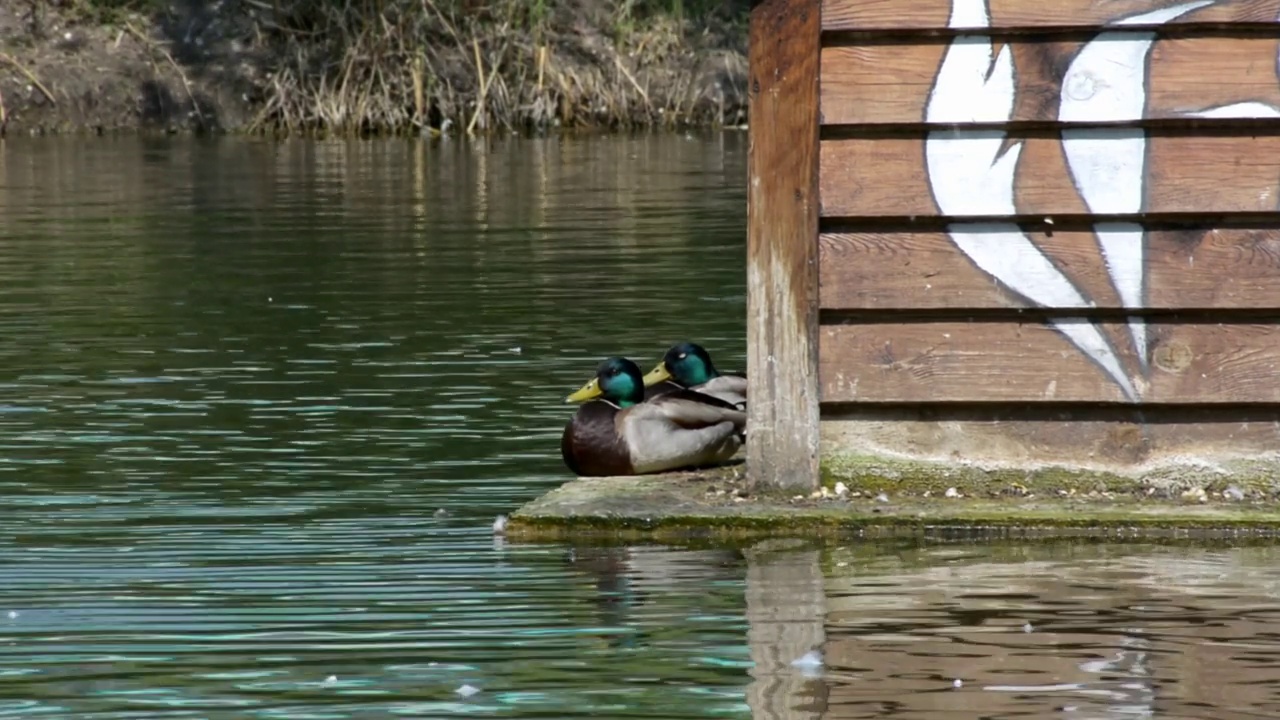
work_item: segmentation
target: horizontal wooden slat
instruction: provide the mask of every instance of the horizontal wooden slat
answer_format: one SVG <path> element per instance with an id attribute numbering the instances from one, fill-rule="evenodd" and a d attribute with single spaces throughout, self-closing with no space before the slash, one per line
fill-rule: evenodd
<path id="1" fill-rule="evenodd" d="M 1075 289 L 1098 308 L 1121 308 L 1125 306 L 1115 288 L 1095 231 L 1083 230 L 1023 233 L 1035 246 L 1030 247 L 1017 237 L 990 230 L 975 233 L 967 247 L 976 257 L 969 257 L 945 232 L 831 233 L 820 236 L 820 306 L 825 309 L 856 310 L 984 309 L 1029 306 L 1027 302 L 1009 287 L 1030 288 L 1040 307 L 1068 307 L 1052 289 L 1062 273 Z M 1280 228 L 1204 228 L 1149 231 L 1146 236 L 1122 236 L 1116 241 L 1127 247 L 1141 247 L 1141 279 L 1133 289 L 1143 297 L 1142 307 L 1153 309 L 1280 309 Z M 1007 276 L 1002 281 L 980 268 Z"/>
<path id="2" fill-rule="evenodd" d="M 1103 369 L 1108 358 L 1088 355 L 1058 330 L 1045 324 L 1000 322 L 987 323 L 941 322 L 825 325 L 821 332 L 819 375 L 822 402 L 1069 402 L 1238 403 L 1280 403 L 1280 384 L 1273 381 L 1280 368 L 1280 325 L 1260 325 L 1148 323 L 1150 369 L 1145 380 L 1124 324 L 1077 322 L 1063 327 L 1072 332 L 1086 332 L 1103 325 L 1121 372 L 1118 380 Z M 1125 382 L 1134 388 L 1131 396 L 1123 388 Z"/>
<path id="3" fill-rule="evenodd" d="M 1129 92 L 1140 97 L 1145 79 L 1146 101 L 1126 107 L 1103 102 L 1089 122 L 1119 122 L 1152 119 L 1168 120 L 1185 119 L 1214 108 L 1233 106 L 1236 117 L 1268 117 L 1267 106 L 1280 109 L 1280 85 L 1276 77 L 1276 62 L 1280 41 L 1275 38 L 1196 37 L 1159 39 L 1152 46 L 1149 61 L 1126 52 L 1119 42 L 1098 41 L 1097 67 L 1085 62 L 1073 69 L 1072 62 L 1085 44 L 1081 41 L 1052 41 L 1021 39 L 1010 42 L 1015 77 L 1013 110 L 1009 120 L 1025 122 L 1058 122 L 1064 76 L 1071 76 L 1066 88 L 1078 100 L 1102 99 L 1096 89 L 1119 82 L 1133 85 Z M 926 106 L 948 44 L 942 41 L 911 45 L 860 45 L 823 48 L 821 59 L 821 111 L 824 124 L 896 124 L 924 122 Z"/>
<path id="4" fill-rule="evenodd" d="M 1176 0 L 997 0 L 986 0 L 990 21 L 982 24 L 977 13 L 968 13 L 963 21 L 950 26 L 949 19 L 953 2 L 965 2 L 958 0 L 824 0 L 822 22 L 824 31 L 871 31 L 972 30 L 990 27 L 1001 29 L 1036 28 L 1089 28 L 1159 9 L 1185 4 Z M 1237 0 L 1232 2 L 1219 2 L 1191 11 L 1171 22 L 1183 25 L 1217 25 L 1233 23 L 1275 23 L 1280 13 L 1280 0 Z"/>
<path id="5" fill-rule="evenodd" d="M 995 404 L 978 407 L 946 405 L 912 406 L 859 405 L 824 405 L 820 440 L 825 448 L 845 448 L 866 455 L 910 453 L 915 456 L 954 463 L 958 461 L 1049 464 L 1113 468 L 1139 462 L 1197 459 L 1203 461 L 1271 454 L 1280 444 L 1280 405 L 1255 405 L 1256 412 L 1242 412 L 1241 406 L 1096 406 Z"/>
<path id="6" fill-rule="evenodd" d="M 1004 141 L 1003 155 L 1000 139 L 1005 135 L 995 131 L 961 131 L 933 134 L 929 141 L 944 159 L 936 164 L 932 179 L 926 169 L 926 142 L 924 134 L 913 137 L 834 139 L 823 141 L 820 159 L 820 196 L 823 216 L 903 217 L 948 215 L 955 217 L 1097 213 L 1212 213 L 1276 211 L 1280 204 L 1280 176 L 1275 165 L 1280 148 L 1280 136 L 1144 136 L 1137 130 L 1108 129 L 1087 131 L 1086 141 L 1072 141 L 1069 146 L 1057 135 Z M 1093 173 L 1077 184 L 1069 168 L 1065 155 L 1077 152 L 1092 165 Z M 1021 142 L 1016 168 L 1009 167 L 1008 145 Z M 1013 204 L 1003 200 L 1013 188 Z M 1092 199 L 1085 205 L 1082 194 Z"/>

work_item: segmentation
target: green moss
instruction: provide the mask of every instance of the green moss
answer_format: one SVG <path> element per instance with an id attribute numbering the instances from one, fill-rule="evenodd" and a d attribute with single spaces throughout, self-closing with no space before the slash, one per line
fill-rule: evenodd
<path id="1" fill-rule="evenodd" d="M 1002 496 L 1043 496 L 1102 493 L 1171 497 L 1199 488 L 1210 494 L 1219 494 L 1233 486 L 1247 496 L 1271 498 L 1280 493 L 1280 468 L 1271 462 L 1239 460 L 1214 468 L 1185 465 L 1154 468 L 1131 476 L 1104 470 L 1050 466 L 1027 468 L 984 467 L 974 464 L 949 463 L 896 459 L 850 453 L 824 457 L 821 466 L 821 484 L 831 490 L 840 481 L 853 491 L 872 494 L 883 493 L 916 496 L 945 494 L 950 487 L 965 495 Z"/>
<path id="2" fill-rule="evenodd" d="M 509 518 L 508 533 L 516 539 L 565 541 L 580 538 L 609 538 L 635 541 L 686 542 L 694 538 L 729 541 L 769 537 L 832 538 L 904 538 L 981 539 L 1070 537 L 1123 539 L 1268 537 L 1280 534 L 1280 503 L 1266 499 L 1227 499 L 1202 495 L 1187 497 L 1093 491 L 1013 494 L 993 496 L 964 492 L 962 497 L 906 492 L 910 485 L 874 486 L 886 495 L 819 499 L 750 494 L 740 470 L 721 469 L 713 472 L 574 480 L 523 507 Z M 949 488 L 961 484 L 948 477 Z"/>

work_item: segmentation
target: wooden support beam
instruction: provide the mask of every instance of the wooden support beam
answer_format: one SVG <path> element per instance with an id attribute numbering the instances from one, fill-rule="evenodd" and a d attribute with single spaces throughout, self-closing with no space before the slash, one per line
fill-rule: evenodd
<path id="1" fill-rule="evenodd" d="M 755 0 L 751 9 L 749 42 L 750 86 L 749 106 L 747 308 L 749 407 L 747 465 L 753 486 L 806 491 L 818 484 L 819 398 L 817 364 L 819 77 L 821 0 Z"/>

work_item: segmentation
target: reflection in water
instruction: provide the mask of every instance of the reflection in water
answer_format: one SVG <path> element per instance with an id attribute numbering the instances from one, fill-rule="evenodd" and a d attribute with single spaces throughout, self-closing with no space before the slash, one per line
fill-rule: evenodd
<path id="1" fill-rule="evenodd" d="M 559 434 L 572 409 L 561 402 L 605 354 L 624 353 L 649 366 L 678 338 L 704 342 L 724 368 L 743 368 L 744 135 L 487 142 L 483 143 L 182 141 L 125 139 L 4 141 L 0 161 L 0 666 L 0 717 L 90 719 L 484 717 L 703 718 L 1275 718 L 1277 552 L 1269 548 L 1209 549 L 1089 546 L 953 546 L 761 544 L 744 550 L 518 545 L 490 535 L 492 518 L 568 478 L 558 456 Z M 822 668 L 792 664 L 813 650 Z"/>

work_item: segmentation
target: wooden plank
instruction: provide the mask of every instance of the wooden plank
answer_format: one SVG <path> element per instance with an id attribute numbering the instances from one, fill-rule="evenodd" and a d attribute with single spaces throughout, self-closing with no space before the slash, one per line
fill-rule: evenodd
<path id="1" fill-rule="evenodd" d="M 1090 28 L 1161 9 L 1185 4 L 1177 0 L 1056 0 L 1050 3 L 1039 0 L 986 0 L 987 16 L 975 12 L 966 14 L 955 25 L 949 22 L 953 0 L 914 0 L 907 4 L 899 0 L 826 0 L 823 9 L 823 31 L 897 31 L 979 30 L 989 27 L 1004 30 L 1058 28 Z M 1219 26 L 1225 24 L 1273 24 L 1280 15 L 1280 0 L 1237 0 L 1233 2 L 1220 2 L 1189 11 L 1169 22 L 1182 26 Z"/>
<path id="2" fill-rule="evenodd" d="M 948 215 L 954 217 L 995 216 L 1013 213 L 1037 216 L 1084 213 L 1204 213 L 1263 212 L 1280 210 L 1280 178 L 1274 159 L 1280 151 L 1280 136 L 1145 136 L 1137 129 L 1088 130 L 1088 142 L 1066 142 L 1057 134 L 1008 140 L 999 131 L 960 131 L 934 134 L 927 150 L 925 136 L 882 139 L 835 139 L 823 142 L 820 160 L 820 194 L 824 216 L 907 217 Z M 1077 184 L 1065 158 L 1068 152 L 1078 152 L 1083 161 L 1094 163 L 1095 173 Z M 926 153 L 939 156 L 932 178 L 926 168 Z M 1010 152 L 1019 152 L 1015 166 L 1010 167 Z M 1006 200 L 1012 186 L 1013 204 Z"/>
<path id="3" fill-rule="evenodd" d="M 1034 249 L 999 231 L 975 232 L 967 254 L 945 232 L 831 233 L 820 236 L 820 307 L 830 310 L 885 310 L 985 309 L 1019 307 L 1073 307 L 1054 291 L 1054 283 L 1064 280 L 1098 308 L 1118 309 L 1125 306 L 1111 278 L 1096 233 L 1090 230 L 1055 230 L 1050 236 L 1042 232 L 1025 232 Z M 1124 244 L 1142 247 L 1141 274 L 1131 291 L 1142 299 L 1140 306 L 1152 309 L 1280 309 L 1280 228 L 1205 228 L 1155 231 L 1121 240 Z M 1006 277 L 1002 280 L 980 268 L 985 267 Z M 1021 251 L 1030 257 L 1010 260 Z"/>
<path id="4" fill-rule="evenodd" d="M 1042 323 L 975 323 L 957 322 L 848 324 L 822 327 L 819 372 L 823 402 L 1037 402 L 1280 403 L 1280 386 L 1272 381 L 1280 367 L 1280 326 L 1269 324 L 1187 324 L 1152 322 L 1146 325 L 1149 367 L 1145 372 L 1123 324 L 1076 321 L 1057 326 L 1088 343 L 1097 339 L 1086 335 L 1101 326 L 1114 325 L 1107 354 L 1080 349 L 1060 331 Z M 1107 372 L 1108 362 L 1117 372 Z"/>
<path id="5" fill-rule="evenodd" d="M 1161 38 L 1152 44 L 1149 59 L 1133 57 L 1122 42 L 1100 40 L 1092 47 L 1096 53 L 1072 65 L 1086 44 L 1083 40 L 1012 39 L 1009 44 L 1014 72 L 1014 110 L 1006 119 L 1023 122 L 1058 122 L 1065 77 L 1071 99 L 1086 101 L 1081 110 L 1069 109 L 1062 122 L 1118 122 L 1154 119 L 1169 121 L 1194 118 L 1213 108 L 1234 106 L 1233 114 L 1242 117 L 1269 117 L 1280 107 L 1280 84 L 1276 76 L 1276 59 L 1280 50 L 1280 39 L 1248 37 Z M 825 47 L 821 56 L 821 103 L 823 124 L 896 124 L 925 122 L 928 102 L 949 43 L 931 42 L 912 45 L 879 44 Z M 1131 85 L 1127 92 L 1140 98 L 1146 88 L 1146 102 L 1117 107 L 1096 91 L 1097 87 Z M 1101 104 L 1089 105 L 1095 97 Z"/>
<path id="6" fill-rule="evenodd" d="M 1254 412 L 1242 413 L 1238 406 L 1132 406 L 994 405 L 949 412 L 946 405 L 922 407 L 861 405 L 824 405 L 822 432 L 823 452 L 897 455 L 907 451 L 917 459 L 950 462 L 991 462 L 1060 465 L 1070 467 L 1112 470 L 1143 462 L 1163 463 L 1176 460 L 1211 461 L 1239 457 L 1256 460 L 1263 453 L 1273 456 L 1280 443 L 1280 405 L 1257 405 Z"/>
<path id="7" fill-rule="evenodd" d="M 749 39 L 749 112 L 747 282 L 747 308 L 749 427 L 768 429 L 747 434 L 747 465 L 752 485 L 808 491 L 818 484 L 817 290 L 818 164 L 818 72 L 820 41 L 820 0 L 761 0 L 751 9 Z"/>

